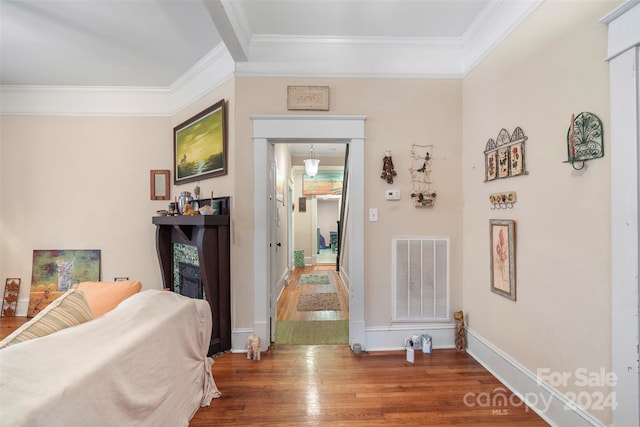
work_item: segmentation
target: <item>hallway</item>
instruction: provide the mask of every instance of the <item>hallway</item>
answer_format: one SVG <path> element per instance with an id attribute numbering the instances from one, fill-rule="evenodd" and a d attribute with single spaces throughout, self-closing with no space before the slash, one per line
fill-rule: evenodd
<path id="1" fill-rule="evenodd" d="M 291 273 L 290 282 L 284 289 L 278 300 L 277 307 L 277 320 L 301 321 L 324 320 L 349 320 L 349 294 L 341 279 L 335 270 L 335 264 L 331 265 L 321 265 L 300 267 L 296 267 Z M 329 293 L 332 292 L 337 292 L 341 310 L 301 311 L 297 311 L 297 303 L 300 295 L 315 293 Z M 299 284 L 300 279 L 302 274 L 320 274 L 327 275 L 329 279 L 330 284 Z"/>

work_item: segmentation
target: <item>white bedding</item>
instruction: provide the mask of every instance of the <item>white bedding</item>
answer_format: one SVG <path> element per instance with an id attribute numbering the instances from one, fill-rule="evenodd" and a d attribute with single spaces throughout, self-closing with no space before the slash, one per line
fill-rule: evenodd
<path id="1" fill-rule="evenodd" d="M 184 297 L 168 291 L 147 290 L 130 297 L 113 310 L 93 320 L 41 338 L 10 346 L 0 351 L 0 426 L 92 426 L 186 426 L 200 406 L 208 406 L 212 398 L 220 395 L 211 374 L 213 359 L 206 357 L 211 331 L 211 312 L 207 301 Z"/>

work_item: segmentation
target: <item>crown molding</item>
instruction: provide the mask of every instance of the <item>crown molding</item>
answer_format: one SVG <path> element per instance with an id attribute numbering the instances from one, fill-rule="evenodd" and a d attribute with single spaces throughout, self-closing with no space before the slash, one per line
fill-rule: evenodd
<path id="1" fill-rule="evenodd" d="M 515 1 L 502 0 L 489 2 L 464 35 L 456 38 L 308 37 L 253 35 L 248 44 L 248 61 L 236 61 L 222 42 L 167 88 L 131 87 L 0 86 L 0 115 L 94 115 L 135 116 L 171 116 L 235 76 L 333 78 L 404 78 L 459 79 L 471 70 L 537 8 L 545 0 L 529 0 Z M 239 40 L 244 44 L 248 34 L 244 11 L 228 0 L 215 0 L 226 6 Z"/>
<path id="2" fill-rule="evenodd" d="M 542 4 L 546 0 L 532 0 L 512 1 L 503 0 L 494 2 L 489 2 L 464 35 L 462 39 L 464 63 L 464 76 L 469 72 L 497 47 L 500 43 Z"/>
<path id="3" fill-rule="evenodd" d="M 0 115 L 62 115 L 85 116 L 171 116 L 233 77 L 235 66 L 228 51 L 221 43 L 193 66 L 169 87 L 100 87 L 78 86 L 0 86 Z"/>

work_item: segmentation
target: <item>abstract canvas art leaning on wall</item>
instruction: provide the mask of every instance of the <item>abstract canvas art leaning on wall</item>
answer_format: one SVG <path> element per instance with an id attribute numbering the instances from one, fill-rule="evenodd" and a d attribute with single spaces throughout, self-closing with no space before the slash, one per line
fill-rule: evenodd
<path id="1" fill-rule="evenodd" d="M 101 250 L 33 250 L 33 256 L 32 277 L 27 317 L 33 317 L 50 303 L 70 289 L 82 282 L 100 280 L 100 264 Z"/>

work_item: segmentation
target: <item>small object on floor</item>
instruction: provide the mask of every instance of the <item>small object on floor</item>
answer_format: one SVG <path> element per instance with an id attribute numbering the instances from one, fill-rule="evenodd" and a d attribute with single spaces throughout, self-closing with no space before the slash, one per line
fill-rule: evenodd
<path id="1" fill-rule="evenodd" d="M 461 310 L 454 313 L 454 319 L 457 321 L 455 333 L 455 347 L 458 352 L 465 352 L 465 339 L 464 318 L 463 311 Z"/>
<path id="2" fill-rule="evenodd" d="M 414 363 L 414 349 L 411 347 L 406 347 L 406 358 L 407 362 L 412 363 Z"/>
<path id="3" fill-rule="evenodd" d="M 256 335 L 250 335 L 247 340 L 247 359 L 251 359 L 256 361 L 260 361 L 260 337 Z"/>

